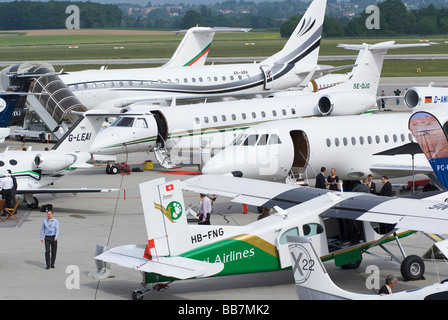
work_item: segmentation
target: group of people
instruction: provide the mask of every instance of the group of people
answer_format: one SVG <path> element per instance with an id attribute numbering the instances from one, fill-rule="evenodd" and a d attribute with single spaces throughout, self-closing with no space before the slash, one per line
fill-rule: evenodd
<path id="1" fill-rule="evenodd" d="M 352 189 L 352 191 L 359 192 L 371 193 L 376 194 L 383 196 L 393 196 L 392 186 L 389 181 L 387 176 L 382 176 L 381 179 L 383 185 L 379 193 L 376 192 L 376 186 L 373 180 L 373 177 L 370 173 L 363 181 L 361 184 L 359 184 Z M 315 187 L 317 188 L 326 189 L 329 185 L 329 189 L 337 191 L 339 190 L 339 178 L 336 174 L 336 169 L 332 168 L 329 176 L 325 179 L 326 168 L 322 167 L 320 173 L 316 177 L 316 182 Z"/>

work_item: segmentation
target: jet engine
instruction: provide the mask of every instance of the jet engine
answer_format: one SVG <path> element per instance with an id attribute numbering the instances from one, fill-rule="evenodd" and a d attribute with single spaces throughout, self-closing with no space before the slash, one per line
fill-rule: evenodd
<path id="1" fill-rule="evenodd" d="M 423 105 L 427 106 L 430 104 L 448 106 L 448 88 L 436 87 L 414 87 L 407 90 L 404 96 L 404 103 L 409 109 L 413 109 L 419 106 Z"/>
<path id="2" fill-rule="evenodd" d="M 358 93 L 360 94 L 356 94 L 345 92 L 337 92 L 329 94 L 325 94 L 319 99 L 317 109 L 323 116 L 336 115 L 334 116 L 345 115 L 358 114 L 362 113 L 371 108 L 376 106 L 376 99 L 373 95 Z"/>
<path id="3" fill-rule="evenodd" d="M 36 168 L 41 170 L 45 172 L 53 172 L 62 170 L 72 165 L 76 160 L 76 156 L 68 154 L 56 153 L 57 152 L 48 151 L 48 152 L 37 154 L 34 159 L 34 164 Z"/>

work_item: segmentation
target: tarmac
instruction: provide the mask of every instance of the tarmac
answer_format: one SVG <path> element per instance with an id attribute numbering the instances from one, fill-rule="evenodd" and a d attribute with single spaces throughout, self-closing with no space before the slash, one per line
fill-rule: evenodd
<path id="1" fill-rule="evenodd" d="M 143 247 L 147 240 L 138 184 L 164 176 L 167 181 L 190 178 L 198 170 L 197 166 L 186 166 L 176 173 L 155 165 L 153 170 L 113 175 L 106 174 L 104 165 L 86 169 L 78 169 L 67 173 L 54 183 L 53 187 L 86 187 L 117 188 L 118 192 L 71 195 L 64 194 L 38 195 L 39 208 L 30 210 L 23 201 L 19 206 L 17 215 L 18 221 L 11 219 L 0 223 L 0 300 L 7 300 L 123 300 L 131 300 L 132 291 L 140 286 L 141 274 L 137 271 L 113 265 L 109 277 L 101 280 L 93 279 L 88 273 L 96 270 L 94 257 L 97 244 L 112 247 L 128 244 L 135 244 Z M 168 289 L 145 296 L 144 300 L 171 300 L 196 302 L 205 300 L 223 303 L 230 301 L 249 301 L 256 302 L 297 301 L 291 269 L 277 272 L 260 273 L 171 282 Z M 331 261 L 324 263 L 330 276 L 337 285 L 347 290 L 375 295 L 377 290 L 366 288 L 373 280 L 381 287 L 387 274 L 395 274 L 399 281 L 394 290 L 399 291 L 423 287 L 448 278 L 448 264 L 442 260 L 426 260 L 425 280 L 405 282 L 401 276 L 399 266 L 365 253 L 361 266 L 353 270 L 342 270 Z M 47 215 L 39 210 L 43 204 L 53 204 L 54 217 L 58 219 L 61 227 L 56 264 L 54 269 L 45 270 L 44 247 L 39 238 L 41 224 Z M 241 205 L 233 203 L 220 196 L 214 205 L 211 221 L 213 225 L 245 225 L 257 220 L 259 214 L 254 207 L 249 206 L 249 212 L 244 215 Z M 422 256 L 433 244 L 433 240 L 420 232 L 400 240 L 406 253 Z M 38 142 L 26 142 L 24 146 L 16 140 L 7 140 L 0 149 L 9 145 L 11 149 L 33 146 L 33 150 L 41 150 L 52 145 Z M 128 154 L 128 163 L 133 167 L 142 169 L 144 161 L 153 158 L 146 153 Z M 199 195 L 184 191 L 185 204 L 197 206 Z M 398 246 L 394 241 L 384 245 L 396 255 L 401 256 Z M 388 259 L 387 255 L 378 247 L 370 251 Z M 393 106 L 392 110 L 402 111 L 404 107 L 401 100 L 399 106 Z M 393 89 L 397 83 L 388 83 L 386 88 Z M 120 155 L 117 161 L 125 161 L 125 155 Z"/>
<path id="2" fill-rule="evenodd" d="M 112 247 L 128 244 L 144 245 L 147 239 L 138 184 L 156 178 L 165 177 L 167 181 L 188 178 L 198 170 L 196 166 L 182 167 L 183 174 L 174 174 L 155 165 L 154 169 L 127 174 L 107 175 L 103 166 L 68 172 L 54 183 L 53 187 L 91 187 L 118 188 L 119 192 L 72 195 L 39 195 L 39 205 L 52 204 L 54 209 L 54 217 L 58 219 L 61 227 L 55 269 L 45 270 L 44 247 L 39 238 L 41 224 L 46 215 L 38 209 L 31 209 L 21 202 L 18 211 L 18 221 L 11 219 L 0 223 L 0 241 L 2 245 L 0 263 L 0 300 L 42 300 L 50 298 L 60 300 L 130 300 L 132 290 L 138 288 L 142 279 L 140 273 L 134 270 L 113 265 L 108 279 L 96 280 L 88 275 L 96 269 L 94 257 L 97 244 Z M 282 271 L 172 282 L 164 292 L 152 292 L 144 300 L 179 300 L 252 301 L 297 300 L 291 269 Z M 443 261 L 426 261 L 425 280 L 403 283 L 398 266 L 366 254 L 361 266 L 354 270 L 341 270 L 330 261 L 324 263 L 332 279 L 341 287 L 356 292 L 375 294 L 375 290 L 366 289 L 366 281 L 372 281 L 371 266 L 377 266 L 379 280 L 382 284 L 386 275 L 391 273 L 398 276 L 397 291 L 421 287 L 448 278 L 448 265 Z M 244 225 L 256 220 L 259 214 L 254 207 L 249 206 L 249 212 L 244 215 L 241 205 L 229 202 L 229 199 L 219 197 L 213 206 L 212 225 Z M 407 254 L 423 255 L 434 243 L 426 236 L 418 233 L 401 240 Z M 142 168 L 142 163 L 150 157 L 145 152 L 128 155 L 131 166 Z M 186 204 L 196 206 L 199 198 L 195 193 L 183 192 Z M 33 150 L 43 149 L 47 144 L 27 141 L 26 145 L 33 145 Z M 395 242 L 385 245 L 399 257 L 400 252 Z M 22 147 L 17 141 L 7 141 L 4 145 Z M 382 250 L 374 248 L 373 252 L 386 256 Z"/>

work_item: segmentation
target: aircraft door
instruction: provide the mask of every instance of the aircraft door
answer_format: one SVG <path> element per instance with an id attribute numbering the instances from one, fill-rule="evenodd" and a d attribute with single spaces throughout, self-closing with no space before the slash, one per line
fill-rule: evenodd
<path id="1" fill-rule="evenodd" d="M 299 173 L 303 173 L 308 165 L 310 153 L 310 149 L 309 142 L 308 138 L 305 132 L 301 130 L 295 130 L 290 132 L 290 135 L 293 142 L 294 150 L 294 158 L 293 162 L 292 169 L 296 169 Z"/>
<path id="2" fill-rule="evenodd" d="M 155 120 L 157 124 L 157 139 L 156 141 L 157 145 L 162 146 L 160 147 L 165 147 L 165 143 L 168 137 L 168 129 L 167 122 L 163 114 L 159 111 L 151 111 L 154 115 Z"/>
<path id="3" fill-rule="evenodd" d="M 271 90 L 273 87 L 274 81 L 274 77 L 272 71 L 269 66 L 265 65 L 263 65 L 260 67 L 263 75 L 264 85 L 264 90 Z"/>

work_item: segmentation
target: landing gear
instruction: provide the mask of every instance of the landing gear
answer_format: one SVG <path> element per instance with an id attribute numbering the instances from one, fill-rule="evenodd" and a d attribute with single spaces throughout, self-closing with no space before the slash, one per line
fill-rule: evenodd
<path id="1" fill-rule="evenodd" d="M 418 280 L 423 278 L 424 270 L 425 272 L 425 266 L 423 260 L 423 259 L 418 256 L 414 255 L 409 255 L 411 256 L 408 256 L 402 261 L 401 266 L 401 273 L 404 279 L 409 280 Z"/>
<path id="2" fill-rule="evenodd" d="M 144 296 L 152 292 L 161 292 L 169 288 L 168 284 L 164 283 L 157 283 L 150 287 L 148 289 L 147 284 L 142 284 L 143 288 L 141 289 L 137 289 L 133 290 L 132 295 L 132 299 L 135 300 L 141 300 L 145 297 Z"/>

